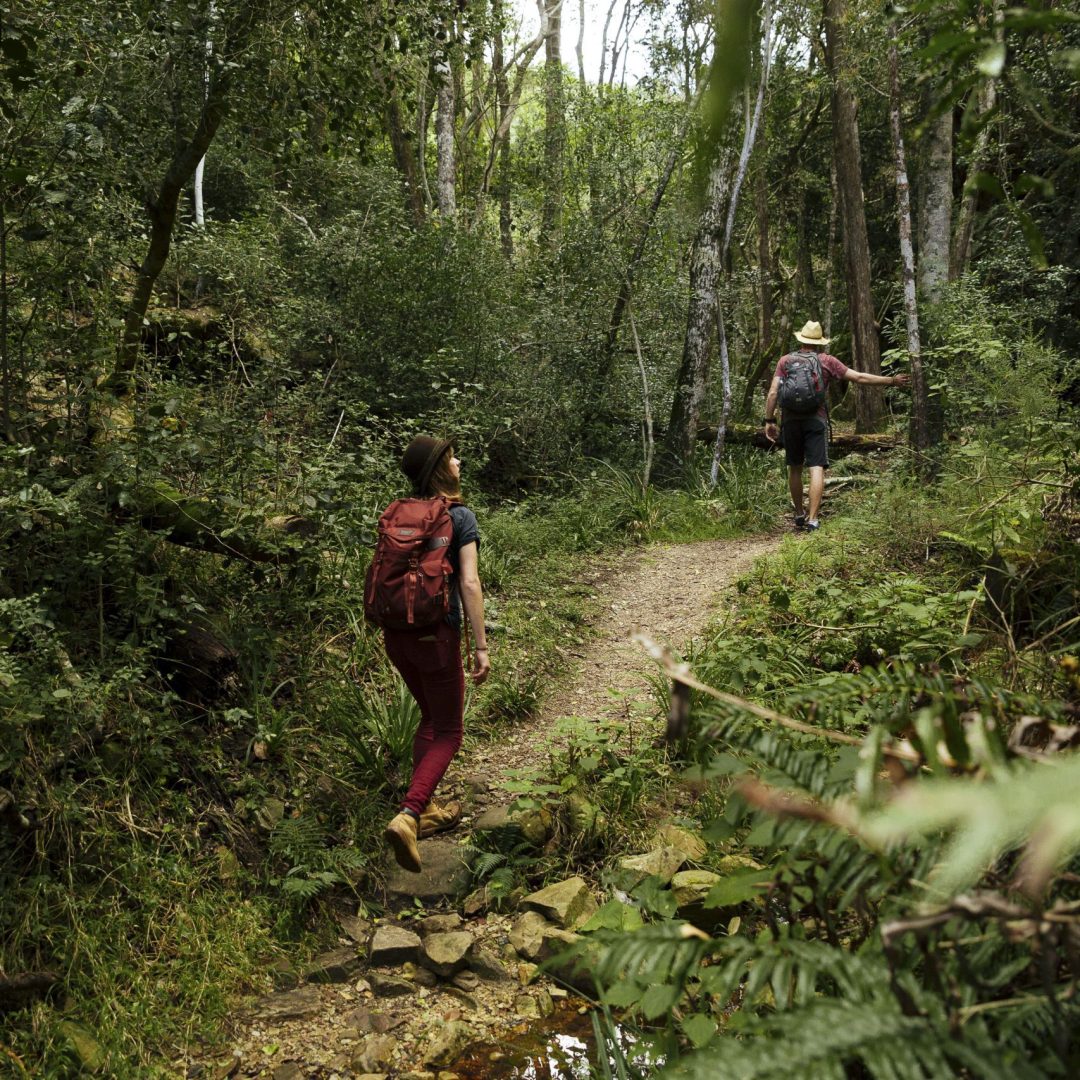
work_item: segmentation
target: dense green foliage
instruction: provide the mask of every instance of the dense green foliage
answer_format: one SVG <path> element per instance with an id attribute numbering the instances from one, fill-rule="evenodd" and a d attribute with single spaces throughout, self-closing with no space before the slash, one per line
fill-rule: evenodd
<path id="1" fill-rule="evenodd" d="M 176 1050 L 212 1033 L 236 993 L 267 986 L 267 960 L 304 934 L 319 936 L 321 903 L 371 895 L 383 869 L 371 832 L 402 786 L 414 710 L 360 617 L 357 596 L 378 511 L 402 489 L 395 459 L 416 432 L 454 433 L 483 526 L 481 565 L 498 659 L 492 681 L 470 700 L 470 733 L 487 736 L 529 714 L 592 610 L 574 575 L 594 553 L 643 540 L 734 536 L 778 522 L 786 502 L 774 457 L 731 446 L 713 487 L 703 459 L 675 460 L 662 449 L 686 332 L 688 270 L 710 152 L 733 139 L 725 112 L 740 113 L 737 79 L 702 96 L 716 38 L 709 4 L 630 3 L 653 27 L 649 78 L 596 83 L 527 66 L 537 54 L 502 1 L 35 0 L 0 12 L 0 976 L 44 974 L 48 996 L 0 1000 L 0 1061 L 58 1077 L 100 1053 L 117 1075 L 151 1075 Z M 957 110 L 955 198 L 978 193 L 974 255 L 939 304 L 924 306 L 924 358 L 941 407 L 936 482 L 916 481 L 901 450 L 886 471 L 851 464 L 846 524 L 831 544 L 792 546 L 744 582 L 744 605 L 689 658 L 705 681 L 880 745 L 907 737 L 934 766 L 936 724 L 960 766 L 985 764 L 963 720 L 977 704 L 993 722 L 995 754 L 1020 715 L 1063 721 L 1075 712 L 1074 636 L 1077 448 L 1068 441 L 1080 324 L 1075 286 L 1080 257 L 1075 141 L 1078 23 L 1055 2 L 1007 11 L 998 43 L 990 3 L 917 7 L 902 41 L 908 132 L 917 149 L 937 108 Z M 838 996 L 863 1010 L 843 1022 L 855 1049 L 824 1045 L 823 1062 L 927 1030 L 925 1066 L 973 1067 L 991 1038 L 1047 1067 L 1069 1011 L 1033 985 L 1025 950 L 991 935 L 987 960 L 951 950 L 943 973 L 912 948 L 897 967 L 874 928 L 912 908 L 914 884 L 939 848 L 909 843 L 895 866 L 824 826 L 766 835 L 719 780 L 701 804 L 767 863 L 787 913 L 766 932 L 687 946 L 643 1012 L 661 1018 L 689 983 L 703 1005 L 686 1034 L 703 1044 L 744 974 L 745 1035 L 834 1030 Z M 764 121 L 722 279 L 737 420 L 757 422 L 759 381 L 803 318 L 824 313 L 844 359 L 849 339 L 826 156 L 832 130 L 817 4 L 782 3 Z M 863 172 L 882 341 L 905 366 L 886 101 L 862 94 Z M 817 797 L 842 791 L 854 761 L 809 739 L 791 742 L 704 709 L 729 758 L 699 749 L 704 768 L 727 775 L 734 761 L 785 771 Z M 646 739 L 630 761 L 589 731 L 553 781 L 569 788 L 605 774 L 603 812 L 632 827 L 669 797 Z M 868 0 L 850 12 L 853 79 L 876 85 L 883 61 L 879 5 Z M 965 964 L 992 966 L 1008 951 L 999 986 L 1023 1002 L 997 1011 L 980 987 L 950 999 L 928 981 L 965 982 Z M 445 67 L 453 87 L 454 208 L 439 187 L 438 82 Z M 758 6 L 738 4 L 750 27 L 720 26 L 720 40 L 756 43 Z M 197 219 L 191 171 L 205 143 L 205 221 Z M 858 813 L 876 812 L 886 795 L 863 769 Z M 1022 785 L 1025 773 L 998 754 L 992 780 Z M 568 858 L 597 869 L 606 852 L 584 841 Z M 885 970 L 919 1003 L 920 1019 L 878 977 Z M 711 383 L 701 420 L 720 415 L 722 389 Z M 835 947 L 859 919 L 859 955 Z M 654 435 L 660 487 L 642 471 Z M 836 861 L 828 881 L 801 844 Z M 988 114 L 975 104 L 991 78 L 999 94 Z M 767 1039 L 746 1041 L 748 1071 Z M 505 862 L 506 891 L 524 877 Z"/>
<path id="2" fill-rule="evenodd" d="M 767 1077 L 790 1074 L 793 1040 L 802 1066 L 816 1075 L 844 1076 L 856 1065 L 879 1077 L 1070 1075 L 1076 1068 L 1074 997 L 1078 830 L 1075 806 L 1076 760 L 1055 752 L 1071 744 L 1080 707 L 1077 525 L 1078 443 L 1072 430 L 1062 444 L 1040 436 L 1051 396 L 1021 424 L 1025 398 L 980 400 L 962 444 L 947 453 L 935 488 L 915 487 L 895 465 L 847 500 L 846 518 L 823 543 L 790 543 L 739 582 L 739 602 L 689 658 L 696 678 L 810 725 L 799 735 L 735 705 L 697 695 L 689 752 L 703 777 L 729 793 L 718 813 L 705 804 L 695 816 L 714 847 L 706 866 L 728 851 L 752 852 L 760 866 L 721 878 L 705 904 L 722 914 L 728 932 L 702 940 L 660 910 L 646 926 L 587 947 L 611 1005 L 633 1006 L 647 1022 L 668 1017 L 669 1035 L 653 1041 L 671 1076 Z M 952 332 L 961 341 L 971 328 L 958 323 Z"/>

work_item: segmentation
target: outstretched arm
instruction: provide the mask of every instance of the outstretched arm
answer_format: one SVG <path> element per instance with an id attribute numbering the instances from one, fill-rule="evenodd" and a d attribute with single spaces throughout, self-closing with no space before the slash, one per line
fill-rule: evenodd
<path id="1" fill-rule="evenodd" d="M 870 385 L 883 385 L 903 387 L 909 386 L 911 378 L 909 374 L 903 373 L 893 376 L 881 376 L 859 371 L 848 367 L 845 377 L 847 381 Z"/>

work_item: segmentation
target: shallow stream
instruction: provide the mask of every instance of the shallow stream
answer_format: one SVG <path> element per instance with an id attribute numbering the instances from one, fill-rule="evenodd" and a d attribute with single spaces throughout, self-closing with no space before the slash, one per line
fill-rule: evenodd
<path id="1" fill-rule="evenodd" d="M 591 1014 L 580 1010 L 587 1004 L 579 999 L 571 998 L 559 1003 L 548 1017 L 521 1027 L 499 1043 L 476 1044 L 448 1069 L 463 1080 L 587 1080 L 603 1072 L 597 1068 L 597 1050 Z M 626 1042 L 633 1041 L 617 1028 Z"/>

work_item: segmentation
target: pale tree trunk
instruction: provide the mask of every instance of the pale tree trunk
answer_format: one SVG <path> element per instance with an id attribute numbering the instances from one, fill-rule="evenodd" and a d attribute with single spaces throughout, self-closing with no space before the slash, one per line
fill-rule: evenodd
<path id="1" fill-rule="evenodd" d="M 557 243 L 561 223 L 563 198 L 563 166 L 565 135 L 565 109 L 561 61 L 562 0 L 538 0 L 542 13 L 542 26 L 545 42 L 544 95 L 544 190 L 542 212 L 542 229 L 549 244 Z"/>
<path id="2" fill-rule="evenodd" d="M 579 0 L 579 31 L 575 49 L 578 66 L 578 71 L 580 88 L 583 92 L 586 84 L 586 77 L 584 63 L 583 46 L 585 31 L 586 9 L 585 0 Z"/>
<path id="3" fill-rule="evenodd" d="M 834 146 L 844 246 L 852 343 L 852 365 L 856 370 L 880 375 L 880 353 L 871 286 L 870 255 L 861 178 L 861 157 L 856 101 L 852 91 L 845 37 L 848 14 L 846 0 L 825 0 L 826 53 L 831 76 Z M 856 387 L 856 430 L 862 433 L 875 431 L 883 408 L 879 387 L 860 385 Z"/>
<path id="4" fill-rule="evenodd" d="M 690 263 L 690 293 L 683 356 L 676 382 L 667 442 L 676 459 L 685 463 L 691 459 L 695 443 L 697 425 L 706 395 L 716 316 L 717 286 L 720 278 L 722 236 L 725 210 L 730 186 L 731 150 L 725 147 L 718 150 L 709 173 L 703 208 L 694 240 Z"/>
<path id="5" fill-rule="evenodd" d="M 390 143 L 395 165 L 400 177 L 405 204 L 410 212 L 415 226 L 422 224 L 425 214 L 425 201 L 422 186 L 422 176 L 417 158 L 416 145 L 407 135 L 403 119 L 398 79 L 400 64 L 392 41 L 387 42 L 375 21 L 381 13 L 373 4 L 366 12 L 365 32 L 377 43 L 377 50 L 372 59 L 371 72 L 382 104 L 385 127 Z M 424 145 L 422 140 L 418 145 L 422 156 Z M 422 99 L 423 89 L 422 85 L 419 92 Z"/>
<path id="6" fill-rule="evenodd" d="M 613 14 L 619 0 L 611 0 L 606 15 L 602 31 L 601 50 L 601 55 L 597 87 L 598 94 L 602 95 L 604 86 L 608 47 L 608 35 Z"/>
<path id="7" fill-rule="evenodd" d="M 765 0 L 762 16 L 761 72 L 752 118 L 748 112 L 741 151 L 728 209 L 721 253 L 722 272 L 726 266 L 739 198 L 756 138 L 762 112 L 771 63 L 772 25 L 772 1 Z M 720 462 L 723 456 L 727 425 L 730 416 L 731 398 L 730 365 L 723 308 L 723 297 L 717 293 L 717 320 L 722 382 L 722 408 L 716 436 L 710 478 L 712 486 L 716 487 Z"/>
<path id="8" fill-rule="evenodd" d="M 496 97 L 496 130 L 495 143 L 497 147 L 498 161 L 495 185 L 499 214 L 500 240 L 504 256 L 509 260 L 513 256 L 512 211 L 510 196 L 510 144 L 509 137 L 510 121 L 508 117 L 510 109 L 509 81 L 506 74 L 502 18 L 502 0 L 497 0 L 494 6 L 496 23 L 493 48 L 493 57 Z M 505 124 L 507 136 L 500 140 L 498 134 Z"/>
<path id="9" fill-rule="evenodd" d="M 435 73 L 437 84 L 436 143 L 437 151 L 437 205 L 442 217 L 448 220 L 455 220 L 457 211 L 456 198 L 455 133 L 454 126 L 455 99 L 453 78 L 448 53 L 436 60 Z"/>
<path id="10" fill-rule="evenodd" d="M 417 165 L 421 192 L 426 210 L 437 205 L 431 190 L 427 163 L 428 134 L 430 125 L 431 103 L 427 66 L 423 65 L 418 82 L 417 101 Z"/>
<path id="11" fill-rule="evenodd" d="M 911 444 L 920 458 L 929 445 L 927 388 L 922 366 L 911 221 L 910 194 L 902 129 L 898 46 L 896 26 L 894 22 L 891 26 L 889 53 L 890 129 L 894 148 L 897 196 L 897 211 L 901 258 L 908 353 L 912 376 L 913 408 L 911 420 Z"/>
<path id="12" fill-rule="evenodd" d="M 950 245 L 952 229 L 953 114 L 950 106 L 930 121 L 925 142 L 919 188 L 918 248 L 917 281 L 919 294 L 928 301 L 937 302 L 949 277 Z M 933 89 L 926 94 L 928 109 L 932 109 Z"/>
<path id="13" fill-rule="evenodd" d="M 976 174 L 983 170 L 987 161 L 990 135 L 990 124 L 983 119 L 971 157 L 951 250 L 949 274 L 950 280 L 958 280 L 967 270 L 974 229 L 978 190 L 972 182 Z M 996 79 L 992 76 L 985 79 L 978 96 L 978 117 L 985 118 L 996 105 Z M 993 17 L 996 44 L 1000 47 L 1004 46 L 1004 0 L 993 0 Z"/>
<path id="14" fill-rule="evenodd" d="M 758 236 L 759 301 L 760 306 L 758 332 L 760 352 L 767 355 L 771 353 L 773 344 L 772 333 L 773 302 L 772 285 L 773 271 L 772 267 L 768 194 L 767 153 L 765 128 L 761 130 L 760 163 L 755 176 L 755 213 Z"/>
<path id="15" fill-rule="evenodd" d="M 510 176 L 511 160 L 510 135 L 513 119 L 519 106 L 528 69 L 545 40 L 547 25 L 542 13 L 540 29 L 536 37 L 521 47 L 515 55 L 506 60 L 502 26 L 503 3 L 497 0 L 493 8 L 496 18 L 494 69 L 497 105 L 497 126 L 493 135 L 481 183 L 480 198 L 487 194 L 492 175 L 496 174 L 496 185 L 499 208 L 501 245 L 507 258 L 511 257 L 513 252 Z M 506 73 L 517 69 L 512 88 Z"/>
<path id="16" fill-rule="evenodd" d="M 642 425 L 643 445 L 643 464 L 642 487 L 647 488 L 650 482 L 655 446 L 651 402 L 647 372 L 643 357 L 641 345 L 632 309 L 627 309 L 642 388 L 643 421 Z"/>
<path id="17" fill-rule="evenodd" d="M 205 153 L 196 166 L 193 184 L 193 204 L 194 220 L 196 227 L 201 229 L 205 227 L 204 189 L 204 175 L 206 158 Z M 216 4 L 211 0 L 208 7 L 208 20 L 209 28 L 205 44 L 206 62 L 203 72 L 203 98 L 204 104 L 209 91 L 210 69 L 213 52 L 213 40 L 211 35 L 216 15 Z"/>
<path id="18" fill-rule="evenodd" d="M 126 310 L 116 364 L 107 382 L 108 389 L 118 393 L 126 392 L 138 363 L 145 316 L 155 284 L 168 258 L 180 197 L 210 145 L 229 109 L 232 82 L 236 72 L 242 69 L 238 59 L 245 52 L 256 26 L 264 19 L 270 0 L 249 0 L 238 6 L 226 25 L 221 54 L 210 79 L 205 100 L 194 130 L 188 139 L 178 132 L 173 156 L 165 172 L 156 195 L 147 205 L 150 222 L 150 239 L 146 255 L 136 274 L 132 295 Z"/>
<path id="19" fill-rule="evenodd" d="M 826 260 L 826 275 L 824 309 L 822 320 L 823 330 L 825 338 L 832 338 L 832 316 L 834 301 L 835 270 L 837 263 L 837 243 L 839 215 L 839 198 L 835 154 L 830 157 L 830 202 Z"/>

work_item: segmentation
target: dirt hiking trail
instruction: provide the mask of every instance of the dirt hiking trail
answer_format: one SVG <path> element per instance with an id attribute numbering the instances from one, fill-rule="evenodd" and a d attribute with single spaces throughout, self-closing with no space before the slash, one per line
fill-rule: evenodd
<path id="1" fill-rule="evenodd" d="M 661 644 L 681 652 L 721 610 L 725 592 L 756 558 L 778 547 L 779 537 L 768 536 L 745 539 L 658 545 L 642 549 L 636 560 L 622 553 L 617 575 L 610 564 L 596 564 L 583 579 L 605 603 L 604 612 L 585 644 L 572 650 L 573 668 L 543 700 L 532 718 L 508 731 L 504 739 L 461 753 L 452 764 L 442 787 L 458 787 L 461 779 L 482 772 L 489 775 L 495 788 L 508 772 L 547 760 L 544 750 L 560 717 L 574 716 L 602 720 L 628 717 L 636 704 L 648 701 L 655 664 L 631 638 L 637 630 Z"/>
<path id="2" fill-rule="evenodd" d="M 277 1080 L 491 1080 L 523 1076 L 508 1053 L 515 1039 L 542 1040 L 544 1032 L 565 1031 L 581 1019 L 582 1002 L 536 969 L 546 941 L 535 922 L 561 934 L 533 911 L 500 912 L 466 894 L 471 886 L 461 847 L 484 825 L 483 818 L 505 816 L 515 796 L 503 787 L 518 769 L 546 765 L 557 720 L 568 715 L 598 721 L 650 717 L 650 680 L 656 665 L 630 637 L 638 630 L 681 653 L 720 611 L 735 580 L 760 556 L 779 546 L 780 536 L 658 545 L 594 561 L 568 589 L 586 590 L 604 605 L 585 642 L 566 652 L 574 665 L 544 696 L 534 716 L 492 740 L 463 749 L 440 786 L 439 798 L 461 798 L 467 813 L 457 829 L 421 842 L 422 874 L 407 874 L 390 862 L 383 918 L 341 913 L 339 946 L 298 970 L 285 963 L 276 964 L 278 990 L 244 1008 L 232 1019 L 232 1051 L 225 1059 L 191 1064 L 187 1077 L 259 1077 Z M 575 878 L 579 892 L 599 896 L 597 883 Z"/>

